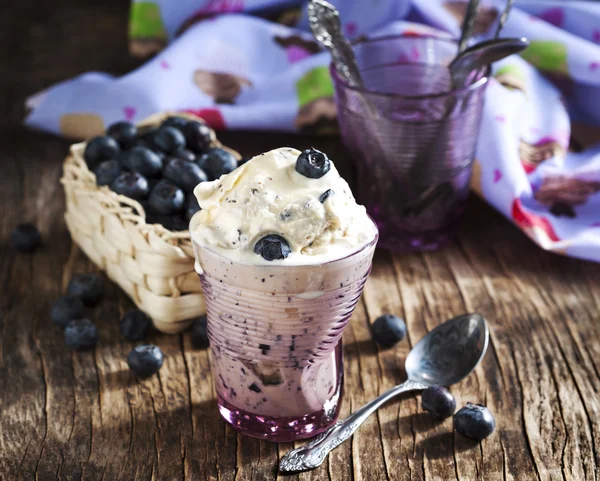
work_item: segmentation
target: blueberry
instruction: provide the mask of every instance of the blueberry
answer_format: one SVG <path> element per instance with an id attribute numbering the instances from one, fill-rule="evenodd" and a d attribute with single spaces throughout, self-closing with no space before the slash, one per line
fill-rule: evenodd
<path id="1" fill-rule="evenodd" d="M 133 172 L 137 172 L 148 178 L 160 177 L 163 166 L 163 161 L 159 155 L 148 148 L 137 146 L 131 149 L 130 151 L 122 153 L 119 157 L 119 161 L 129 170 Z"/>
<path id="2" fill-rule="evenodd" d="M 154 345 L 142 345 L 134 348 L 129 354 L 127 360 L 128 366 L 134 373 L 140 377 L 147 377 L 157 373 L 163 364 L 164 360 L 164 356 L 160 348 Z"/>
<path id="3" fill-rule="evenodd" d="M 108 136 L 97 136 L 87 142 L 84 152 L 84 158 L 89 169 L 94 170 L 102 161 L 114 159 L 120 150 L 119 145 L 116 140 Z"/>
<path id="4" fill-rule="evenodd" d="M 484 406 L 476 404 L 467 403 L 467 405 L 459 410 L 454 416 L 454 427 L 457 432 L 467 437 L 480 441 L 492 434 L 495 428 L 495 419 L 488 409 Z"/>
<path id="5" fill-rule="evenodd" d="M 87 274 L 75 274 L 69 283 L 67 290 L 67 294 L 80 298 L 86 306 L 95 306 L 101 299 L 104 292 L 104 283 L 102 277 L 94 273 L 89 273 Z"/>
<path id="6" fill-rule="evenodd" d="M 196 161 L 196 157 L 194 153 L 189 150 L 185 149 L 181 149 L 183 150 L 177 152 L 174 156 L 178 158 L 189 162 L 193 162 Z"/>
<path id="7" fill-rule="evenodd" d="M 331 163 L 327 156 L 322 152 L 313 148 L 311 148 L 302 152 L 298 157 L 295 166 L 296 172 L 308 178 L 315 179 L 323 177 L 330 169 Z"/>
<path id="8" fill-rule="evenodd" d="M 275 234 L 270 234 L 258 240 L 254 247 L 254 252 L 262 256 L 265 260 L 270 261 L 287 258 L 291 251 L 289 244 L 283 237 Z"/>
<path id="9" fill-rule="evenodd" d="M 11 245 L 17 250 L 21 252 L 33 252 L 41 243 L 41 236 L 37 228 L 33 224 L 25 223 L 17 226 L 11 233 Z"/>
<path id="10" fill-rule="evenodd" d="M 325 201 L 335 192 L 331 189 L 329 189 L 319 196 L 319 202 L 321 203 L 325 203 Z"/>
<path id="11" fill-rule="evenodd" d="M 63 328 L 67 326 L 71 321 L 83 318 L 85 313 L 84 309 L 84 305 L 81 299 L 78 297 L 70 295 L 66 295 L 58 299 L 53 305 L 50 311 L 50 318 L 54 323 Z"/>
<path id="12" fill-rule="evenodd" d="M 133 341 L 137 341 L 142 340 L 145 336 L 147 331 L 151 324 L 151 320 L 150 317 L 140 310 L 136 309 L 127 312 L 120 321 L 119 325 L 121 334 L 128 340 Z"/>
<path id="13" fill-rule="evenodd" d="M 96 178 L 96 182 L 98 186 L 102 186 L 109 185 L 121 174 L 122 170 L 121 163 L 117 160 L 108 160 L 100 163 L 94 170 Z"/>
<path id="14" fill-rule="evenodd" d="M 170 181 L 185 192 L 188 193 L 192 192 L 199 183 L 207 181 L 207 177 L 204 171 L 194 163 L 177 158 L 170 158 L 165 167 L 163 173 L 164 178 Z"/>
<path id="15" fill-rule="evenodd" d="M 197 198 L 192 194 L 188 194 L 186 198 L 186 202 L 185 219 L 189 222 L 195 213 L 201 210 L 200 206 L 199 206 Z"/>
<path id="16" fill-rule="evenodd" d="M 158 129 L 149 129 L 139 135 L 138 139 L 136 143 L 151 149 L 153 150 L 158 148 L 154 144 L 154 137 Z"/>
<path id="17" fill-rule="evenodd" d="M 164 215 L 156 214 L 149 212 L 146 218 L 146 222 L 149 224 L 159 224 L 169 230 L 174 231 L 183 231 L 188 230 L 189 226 L 189 222 L 180 214 L 172 215 Z"/>
<path id="18" fill-rule="evenodd" d="M 65 343 L 72 349 L 82 351 L 92 349 L 97 344 L 98 338 L 98 332 L 94 323 L 88 319 L 84 318 L 69 322 L 65 329 L 64 333 Z"/>
<path id="19" fill-rule="evenodd" d="M 124 121 L 120 121 L 112 124 L 109 126 L 106 132 L 108 136 L 113 137 L 119 145 L 121 149 L 127 149 L 133 146 L 136 140 L 137 136 L 137 130 L 136 126 L 129 122 Z"/>
<path id="20" fill-rule="evenodd" d="M 189 149 L 198 154 L 204 153 L 205 151 L 209 149 L 213 141 L 213 132 L 206 124 L 196 121 L 190 121 L 181 129 L 184 135 L 187 147 Z"/>
<path id="21" fill-rule="evenodd" d="M 456 408 L 456 403 L 455 399 L 452 395 L 446 388 L 438 386 L 431 386 L 423 391 L 421 400 L 423 409 L 435 416 L 442 419 L 452 416 Z"/>
<path id="22" fill-rule="evenodd" d="M 179 212 L 183 210 L 185 198 L 183 191 L 168 181 L 163 179 L 164 180 L 159 181 L 150 194 L 148 202 L 149 209 L 152 213 L 160 215 L 171 215 Z"/>
<path id="23" fill-rule="evenodd" d="M 173 127 L 182 130 L 188 122 L 188 120 L 182 117 L 174 116 L 170 116 L 162 122 L 161 127 Z"/>
<path id="24" fill-rule="evenodd" d="M 237 168 L 237 159 L 229 152 L 223 149 L 217 148 L 213 148 L 201 156 L 197 161 L 198 166 L 205 172 L 210 180 L 214 180 L 225 174 L 229 173 Z"/>
<path id="25" fill-rule="evenodd" d="M 384 348 L 388 348 L 393 346 L 404 338 L 406 334 L 406 326 L 404 321 L 399 317 L 389 314 L 384 314 L 375 320 L 371 327 L 371 331 L 375 342 Z"/>
<path id="26" fill-rule="evenodd" d="M 185 147 L 185 138 L 181 131 L 173 127 L 166 126 L 158 129 L 155 133 L 152 140 L 155 147 L 159 150 L 168 154 L 172 154 L 181 150 Z"/>
<path id="27" fill-rule="evenodd" d="M 191 341 L 195 348 L 200 349 L 204 349 L 209 347 L 209 341 L 207 331 L 207 319 L 206 315 L 196 318 L 192 327 L 192 332 Z"/>
<path id="28" fill-rule="evenodd" d="M 109 187 L 116 193 L 128 197 L 135 200 L 143 200 L 148 197 L 149 187 L 147 179 L 137 172 L 122 172 L 113 182 Z"/>

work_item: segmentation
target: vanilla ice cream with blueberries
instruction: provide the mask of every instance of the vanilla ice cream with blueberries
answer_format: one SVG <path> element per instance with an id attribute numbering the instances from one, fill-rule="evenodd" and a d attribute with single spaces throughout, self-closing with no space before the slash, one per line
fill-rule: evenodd
<path id="1" fill-rule="evenodd" d="M 247 434 L 276 441 L 288 441 L 314 435 L 331 424 L 337 416 L 342 385 L 341 336 L 358 300 L 370 269 L 378 231 L 363 207 L 356 203 L 348 185 L 325 154 L 314 149 L 300 151 L 289 148 L 280 148 L 255 157 L 240 167 L 214 181 L 199 184 L 194 192 L 202 209 L 191 219 L 190 228 L 207 311 L 212 370 L 221 414 L 237 429 Z"/>
<path id="2" fill-rule="evenodd" d="M 194 217 L 190 229 L 194 241 L 203 246 L 209 246 L 229 258 L 243 263 L 262 264 L 273 262 L 294 265 L 319 263 L 341 257 L 372 240 L 376 234 L 376 229 L 363 207 L 357 204 L 348 185 L 325 154 L 313 149 L 302 152 L 289 148 L 280 148 L 257 156 L 236 170 L 214 181 L 199 184 L 194 191 L 202 210 Z"/>

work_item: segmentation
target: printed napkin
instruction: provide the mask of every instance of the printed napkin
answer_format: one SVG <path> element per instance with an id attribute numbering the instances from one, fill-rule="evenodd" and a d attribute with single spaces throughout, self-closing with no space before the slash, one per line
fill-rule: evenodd
<path id="1" fill-rule="evenodd" d="M 102 132 L 107 125 L 119 120 L 137 121 L 161 110 L 187 111 L 203 118 L 216 129 L 246 129 L 328 133 L 335 132 L 336 116 L 332 84 L 328 74 L 329 54 L 321 50 L 308 30 L 305 1 L 265 0 L 137 0 L 132 3 L 130 22 L 130 50 L 139 56 L 159 52 L 141 68 L 119 78 L 94 71 L 56 85 L 27 99 L 29 113 L 25 121 L 29 126 L 75 138 L 84 138 Z M 526 36 L 532 44 L 523 54 L 496 64 L 488 87 L 472 182 L 473 189 L 546 250 L 600 262 L 600 146 L 580 153 L 569 152 L 570 127 L 572 119 L 600 125 L 600 3 L 574 0 L 520 0 L 513 9 L 502 36 Z M 340 11 L 344 32 L 352 39 L 393 34 L 458 36 L 466 7 L 464 0 L 331 0 Z M 504 0 L 481 1 L 475 32 L 479 39 L 491 37 L 504 6 Z"/>

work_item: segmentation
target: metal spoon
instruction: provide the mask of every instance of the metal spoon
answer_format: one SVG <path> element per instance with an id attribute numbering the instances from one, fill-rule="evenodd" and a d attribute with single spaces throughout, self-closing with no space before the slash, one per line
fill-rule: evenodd
<path id="1" fill-rule="evenodd" d="M 460 88 L 465 85 L 469 74 L 474 71 L 487 66 L 510 55 L 521 52 L 529 46 L 529 41 L 523 37 L 521 38 L 512 38 L 494 39 L 478 43 L 468 48 L 457 55 L 449 65 L 449 67 L 455 88 Z"/>
<path id="2" fill-rule="evenodd" d="M 279 466 L 280 471 L 287 472 L 301 471 L 315 468 L 321 465 L 328 453 L 349 438 L 368 417 L 382 405 L 399 394 L 411 391 L 422 390 L 432 385 L 448 386 L 457 383 L 473 371 L 485 354 L 489 340 L 489 332 L 487 323 L 481 315 L 476 313 L 461 315 L 445 322 L 427 334 L 410 352 L 405 362 L 405 367 L 408 377 L 407 381 L 389 390 L 364 406 L 345 419 L 337 422 L 325 432 L 306 445 L 288 452 L 280 461 Z"/>
<path id="3" fill-rule="evenodd" d="M 308 17 L 311 30 L 314 36 L 318 42 L 330 51 L 333 63 L 338 73 L 351 85 L 357 87 L 363 87 L 361 75 L 350 43 L 343 34 L 338 10 L 332 5 L 324 0 L 311 0 L 308 5 Z"/>

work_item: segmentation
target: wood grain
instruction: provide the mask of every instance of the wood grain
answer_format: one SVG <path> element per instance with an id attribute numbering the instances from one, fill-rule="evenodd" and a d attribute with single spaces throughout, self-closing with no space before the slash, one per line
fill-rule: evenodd
<path id="1" fill-rule="evenodd" d="M 466 311 L 479 311 L 487 317 L 492 328 L 490 351 L 475 374 L 451 389 L 460 406 L 468 401 L 485 403 L 497 417 L 497 431 L 482 444 L 473 443 L 452 432 L 451 420 L 436 422 L 421 410 L 419 396 L 407 396 L 382 407 L 349 441 L 333 452 L 319 470 L 282 477 L 276 471 L 277 461 L 293 444 L 277 445 L 239 436 L 218 417 L 207 352 L 193 349 L 188 332 L 180 336 L 151 335 L 149 341 L 160 345 L 167 358 L 158 376 L 140 382 L 127 370 L 126 357 L 133 344 L 120 338 L 117 322 L 132 303 L 110 282 L 103 303 L 88 314 L 100 327 L 101 343 L 92 353 L 73 353 L 65 348 L 61 331 L 48 320 L 49 306 L 64 291 L 71 274 L 95 269 L 71 243 L 62 218 L 64 200 L 58 181 L 68 142 L 25 130 L 19 125 L 24 115 L 23 98 L 49 84 L 89 70 L 104 70 L 119 76 L 137 65 L 126 53 L 126 2 L 115 0 L 80 2 L 61 0 L 49 3 L 24 2 L 12 14 L 1 17 L 2 63 L 11 66 L 1 80 L 7 109 L 0 121 L 4 134 L 0 150 L 0 480 L 186 480 L 312 480 L 600 480 L 600 266 L 545 253 L 480 200 L 472 199 L 458 240 L 440 252 L 400 256 L 378 251 L 363 297 L 344 336 L 346 391 L 342 407 L 342 417 L 405 378 L 403 362 L 412 345 L 442 320 Z M 321 147 L 337 160 L 344 175 L 351 176 L 338 140 L 241 132 L 224 134 L 221 139 L 247 156 L 282 145 Z M 395 348 L 383 351 L 371 342 L 369 323 L 386 311 L 405 317 L 409 337 Z M 10 230 L 23 220 L 37 223 L 46 243 L 34 255 L 16 255 L 8 246 Z M 582 144 L 599 137 L 585 128 Z"/>

